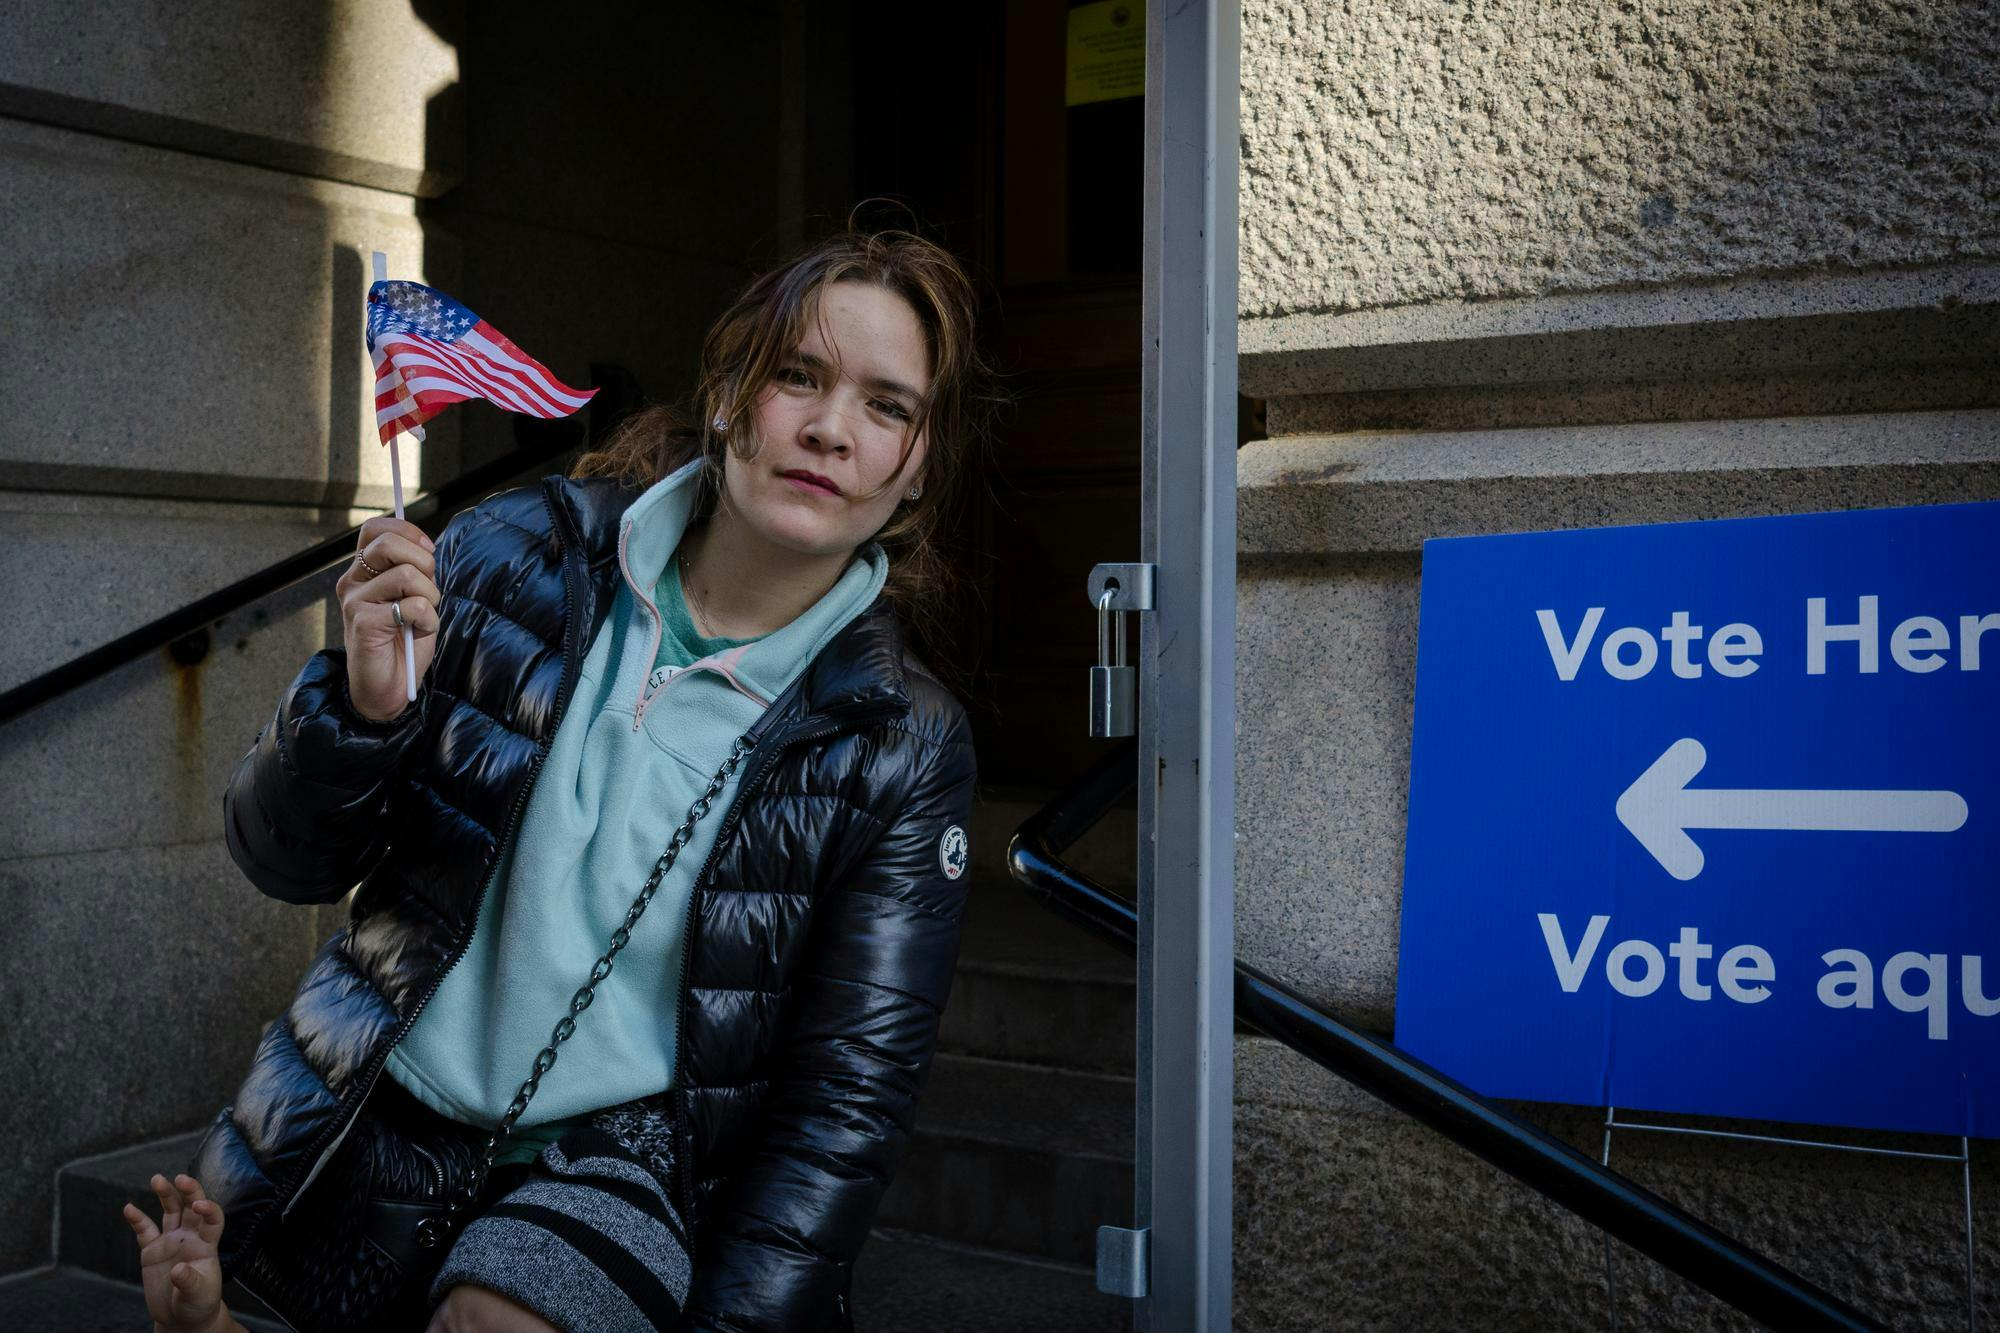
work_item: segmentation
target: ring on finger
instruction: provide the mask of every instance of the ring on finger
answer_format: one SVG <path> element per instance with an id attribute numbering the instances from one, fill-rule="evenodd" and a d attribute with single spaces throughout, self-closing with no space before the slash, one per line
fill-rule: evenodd
<path id="1" fill-rule="evenodd" d="M 377 576 L 385 571 L 377 570 L 368 564 L 361 550 L 357 549 L 354 559 L 367 571 L 370 576 Z"/>
<path id="2" fill-rule="evenodd" d="M 405 622 L 403 614 L 400 607 L 400 598 L 392 604 L 392 610 L 396 627 L 400 628 L 404 626 Z"/>

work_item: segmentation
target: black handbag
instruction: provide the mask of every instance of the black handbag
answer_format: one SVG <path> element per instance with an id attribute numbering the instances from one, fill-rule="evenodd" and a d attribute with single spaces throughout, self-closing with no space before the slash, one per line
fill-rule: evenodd
<path id="1" fill-rule="evenodd" d="M 449 1247 L 419 1241 L 419 1227 L 441 1225 L 450 1192 L 474 1188 L 485 1132 L 431 1112 L 390 1078 L 379 1078 L 341 1141 L 313 1181 L 311 1206 L 273 1221 L 270 1235 L 235 1277 L 244 1288 L 300 1333 L 329 1333 L 336 1329 L 421 1330 L 428 1319 L 427 1288 Z"/>
<path id="2" fill-rule="evenodd" d="M 594 995 L 692 832 L 759 737 L 761 723 L 732 743 L 732 752 L 691 807 L 583 985 L 574 996 L 504 1115 L 490 1133 L 434 1113 L 381 1074 L 331 1154 L 285 1207 L 288 1215 L 309 1186 L 319 1191 L 311 1214 L 274 1220 L 272 1234 L 233 1278 L 299 1333 L 423 1328 L 429 1313 L 428 1289 L 460 1231 L 480 1209 L 496 1156 Z"/>

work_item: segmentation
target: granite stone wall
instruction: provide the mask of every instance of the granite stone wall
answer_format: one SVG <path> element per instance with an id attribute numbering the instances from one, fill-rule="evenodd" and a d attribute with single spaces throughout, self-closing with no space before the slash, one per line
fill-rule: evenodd
<path id="1" fill-rule="evenodd" d="M 1760 1325 L 1621 1243 L 1607 1256 L 1604 1234 L 1483 1162 L 1266 1038 L 1243 1038 L 1236 1047 L 1235 1328 L 1273 1333 L 1318 1333 L 1338 1329 L 1576 1329 L 1739 1330 Z M 1957 1163 L 1851 1155 L 1619 1131 L 1613 1140 L 1611 1166 L 1896 1329 L 1949 1329 L 1967 1326 L 1962 1168 Z M 1990 1157 L 1976 1154 L 1973 1179 L 1980 1323 L 1991 1321 L 2000 1254 L 1988 1240 L 2000 1226 L 2000 1171 Z M 1508 1106 L 1593 1158 L 1603 1150 L 1602 1111 L 1513 1103 Z M 1768 1133 L 1769 1124 L 1649 1115 L 1649 1121 Z M 1868 1146 L 1909 1146 L 1907 1137 L 1849 1133 L 1848 1140 Z"/>
<path id="2" fill-rule="evenodd" d="M 0 531 L 9 551 L 0 683 L 16 685 L 387 506 L 388 461 L 367 420 L 368 359 L 359 339 L 369 249 L 388 251 L 397 272 L 450 285 L 459 251 L 418 219 L 420 199 L 457 179 L 464 134 L 447 110 L 458 67 L 450 37 L 404 7 L 358 0 L 331 6 L 70 6 L 29 2 L 0 11 L 0 300 Z M 260 897 L 222 847 L 220 792 L 300 662 L 339 633 L 327 574 L 212 625 L 180 654 L 152 653 L 9 724 L 0 735 L 0 785 L 13 794 L 0 845 L 0 909 L 11 960 L 0 988 L 0 1063 L 11 1083 L 0 1112 L 11 1167 L 0 1187 L 0 1273 L 48 1261 L 55 1168 L 64 1161 L 202 1125 L 230 1097 L 263 1025 L 279 1011 L 336 909 L 288 907 Z M 447 427 L 404 455 L 406 485 L 457 466 L 457 433 Z"/>
<path id="3" fill-rule="evenodd" d="M 1740 0 L 1597 3 L 1593 0 L 1252 0 L 1242 8 L 1242 312 L 1261 316 L 1806 272 L 1855 270 L 2000 257 L 2000 215 L 1992 207 L 2000 157 L 2000 115 L 1991 92 L 2000 50 L 2000 10 L 1989 0 L 1828 0 L 1815 4 Z"/>

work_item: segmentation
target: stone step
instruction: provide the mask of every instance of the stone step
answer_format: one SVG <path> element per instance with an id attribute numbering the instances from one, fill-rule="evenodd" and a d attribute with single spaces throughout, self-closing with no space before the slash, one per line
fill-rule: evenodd
<path id="1" fill-rule="evenodd" d="M 136 1240 L 121 1213 L 124 1204 L 131 1201 L 158 1221 L 159 1206 L 148 1182 L 155 1171 L 170 1177 L 187 1169 L 201 1136 L 197 1131 L 71 1162 L 59 1168 L 56 1186 L 55 1259 L 58 1265 L 136 1285 L 141 1279 Z"/>
<path id="2" fill-rule="evenodd" d="M 1097 1224 L 1130 1224 L 1134 1087 L 1130 1077 L 1052 1068 L 943 1052 L 936 1057 L 920 1111 L 917 1138 L 882 1207 L 883 1224 L 932 1234 L 945 1240 L 1086 1264 L 1094 1262 Z M 137 1247 L 119 1211 L 127 1200 L 156 1211 L 147 1180 L 153 1171 L 177 1172 L 191 1159 L 199 1134 L 187 1134 L 68 1164 L 58 1173 L 56 1235 L 58 1264 L 131 1283 L 138 1283 Z"/>
<path id="3" fill-rule="evenodd" d="M 983 788 L 973 807 L 969 830 L 972 872 L 976 878 L 1012 885 L 1006 866 L 1006 848 L 1015 830 L 1054 796 L 1054 789 L 1006 788 L 991 786 Z M 1136 897 L 1137 807 L 1129 803 L 1109 810 L 1099 822 L 1063 854 L 1064 861 L 1086 876 L 1128 898 Z M 1026 891 L 1015 885 L 1014 892 L 1025 897 Z"/>
<path id="4" fill-rule="evenodd" d="M 969 897 L 956 976 L 941 1027 L 940 1046 L 944 1051 L 1073 1069 L 1131 1073 L 1134 1064 L 1135 959 L 1037 902 L 1012 881 L 977 881 Z"/>
<path id="5" fill-rule="evenodd" d="M 15 1333 L 151 1333 L 154 1327 L 138 1283 L 117 1281 L 93 1272 L 59 1265 L 0 1278 L 0 1328 Z M 249 1333 L 287 1333 L 284 1323 L 251 1315 L 246 1299 L 225 1287 L 225 1301 L 233 1315 Z"/>
<path id="6" fill-rule="evenodd" d="M 936 1058 L 922 1105 L 917 1140 L 884 1205 L 884 1221 L 994 1248 L 1086 1262 L 1093 1260 L 1095 1227 L 1101 1222 L 1123 1222 L 1130 1205 L 1133 1085 L 1129 1075 L 1029 1064 L 964 1053 L 948 1040 Z M 64 1265 L 128 1283 L 139 1282 L 137 1247 L 119 1211 L 128 1200 L 157 1213 L 147 1180 L 154 1171 L 177 1172 L 191 1159 L 199 1134 L 189 1134 L 66 1165 L 57 1175 L 57 1259 Z M 1054 998 L 1080 995 L 1072 1019 L 1079 1029 L 1096 1029 L 1121 995 L 1114 988 L 1047 985 L 1048 1003 L 1036 1011 L 1019 1008 L 1025 987 L 1043 982 L 997 974 L 958 978 L 952 1005 L 962 1019 L 980 1016 L 972 997 L 1010 996 L 1011 1006 L 990 1011 L 990 1024 L 959 1029 L 990 1034 L 981 1048 L 1010 1055 L 1059 1049 L 1069 1062 L 1082 1063 L 1093 1049 L 1102 1066 L 1130 1066 L 1129 1035 L 1116 1035 L 1093 1046 L 1084 1035 L 1063 1033 Z M 1130 1034 L 1130 990 L 1122 993 L 1125 1033 Z"/>
<path id="7" fill-rule="evenodd" d="M 1078 1265 L 941 1242 L 931 1237 L 884 1227 L 875 1229 L 856 1263 L 852 1305 L 857 1328 L 873 1333 L 933 1333 L 945 1329 L 974 1333 L 1016 1333 L 1020 1330 L 1046 1330 L 1050 1333 L 1126 1333 L 1132 1326 L 1133 1302 L 1097 1291 L 1092 1270 Z"/>
<path id="8" fill-rule="evenodd" d="M 1125 1333 L 1131 1322 L 1131 1303 L 1097 1292 L 1091 1271 L 1080 1266 L 939 1242 L 932 1238 L 885 1228 L 873 1232 L 856 1265 L 853 1306 L 858 1326 L 874 1333 L 929 1333 L 946 1328 L 974 1333 L 1035 1329 L 1082 1333 Z M 151 1333 L 152 1326 L 139 1286 L 75 1268 L 51 1267 L 0 1279 L 0 1328 L 16 1333 Z M 284 1333 L 283 1323 L 255 1316 L 233 1298 L 230 1311 L 250 1333 Z"/>
<path id="9" fill-rule="evenodd" d="M 1035 1066 L 942 1052 L 934 1060 L 908 1156 L 884 1199 L 878 1219 L 883 1226 L 919 1232 L 945 1241 L 1086 1265 L 1094 1263 L 1096 1228 L 1101 1224 L 1130 1225 L 1133 1170 L 1133 1082 L 1130 1077 Z"/>
<path id="10" fill-rule="evenodd" d="M 942 1051 L 1074 1069 L 1130 1073 L 1134 1066 L 1135 961 L 1131 955 L 1039 902 L 1005 873 L 1004 848 L 1011 832 L 1047 798 L 1038 792 L 985 798 L 976 809 L 971 834 L 989 853 L 975 858 L 957 972 L 939 1036 Z M 1116 811 L 1069 854 L 1073 864 L 1122 892 L 1132 893 L 1131 817 Z"/>
<path id="11" fill-rule="evenodd" d="M 1129 1074 L 1134 1070 L 1135 992 L 1130 981 L 1102 981 L 1049 970 L 982 966 L 976 962 L 961 962 L 942 1021 L 940 1051 L 1076 1070 Z"/>
<path id="12" fill-rule="evenodd" d="M 160 1208 L 148 1182 L 155 1171 L 171 1177 L 187 1168 L 202 1134 L 195 1131 L 68 1163 L 57 1171 L 55 1233 L 57 1273 L 106 1279 L 109 1287 L 138 1295 L 141 1278 L 138 1244 L 121 1213 L 125 1202 L 135 1203 L 158 1223 Z M 273 1316 L 254 1324 L 249 1316 L 270 1314 L 247 1292 L 231 1281 L 224 1288 L 224 1302 L 249 1328 L 280 1330 L 285 1326 Z M 12 1324 L 0 1317 L 0 1329 L 36 1327 Z M 144 1327 L 148 1328 L 141 1296 L 138 1305 Z"/>

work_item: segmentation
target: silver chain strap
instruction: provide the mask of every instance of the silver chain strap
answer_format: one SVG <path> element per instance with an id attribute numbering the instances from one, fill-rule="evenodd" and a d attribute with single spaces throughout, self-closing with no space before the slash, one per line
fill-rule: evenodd
<path id="1" fill-rule="evenodd" d="M 535 1057 L 532 1070 L 484 1146 L 471 1180 L 464 1190 L 448 1198 L 442 1219 L 424 1218 L 417 1228 L 420 1248 L 430 1249 L 453 1235 L 461 1208 L 474 1200 L 482 1188 L 499 1149 L 534 1096 L 541 1080 L 557 1061 L 557 1048 L 574 1033 L 577 1017 L 593 1003 L 595 987 L 611 974 L 616 956 L 628 943 L 631 933 L 698 823 L 749 751 L 758 743 L 753 730 L 734 740 L 730 754 L 674 832 L 640 893 L 629 907 L 622 925 L 611 934 L 607 951 L 593 965 L 588 982 L 573 994 L 568 1013 L 555 1024 L 550 1041 Z"/>

